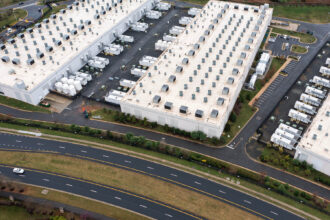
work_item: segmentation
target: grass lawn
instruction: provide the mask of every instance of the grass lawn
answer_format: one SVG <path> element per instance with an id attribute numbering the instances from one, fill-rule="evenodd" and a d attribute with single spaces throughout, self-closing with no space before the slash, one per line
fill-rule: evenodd
<path id="1" fill-rule="evenodd" d="M 23 18 L 27 16 L 27 11 L 22 9 L 17 9 L 13 11 L 13 14 L 8 17 L 6 17 L 0 20 L 0 27 L 2 28 L 4 26 L 8 26 L 6 25 L 10 26 L 14 24 L 21 18 Z M 0 14 L 2 11 L 3 10 L 0 10 Z M 15 19 L 17 18 L 17 20 Z M 16 15 L 16 18 L 15 17 Z"/>
<path id="2" fill-rule="evenodd" d="M 47 216 L 41 215 L 32 215 L 27 212 L 25 208 L 14 206 L 0 206 L 0 220 L 8 220 L 12 219 L 19 220 L 32 220 L 43 219 L 47 218 Z"/>
<path id="3" fill-rule="evenodd" d="M 216 181 L 232 185 L 230 186 L 242 191 L 247 191 L 239 186 L 245 187 L 248 189 L 248 193 L 259 196 L 262 195 L 266 195 L 266 197 L 262 197 L 267 201 L 271 198 L 277 199 L 277 200 L 318 217 L 321 219 L 327 219 L 327 217 L 324 213 L 286 197 L 277 193 L 254 184 L 241 178 L 237 178 L 225 173 L 219 172 L 216 170 L 188 161 L 164 154 L 115 142 L 92 137 L 75 134 L 64 132 L 45 129 L 38 130 L 43 133 L 58 136 L 57 140 L 63 141 L 62 137 L 71 138 L 70 142 L 87 145 L 93 147 L 97 146 L 106 149 L 113 150 L 117 152 L 133 155 L 160 163 L 161 163 L 176 167 L 182 170 L 186 170 Z M 0 127 L 10 128 L 12 129 L 34 131 L 36 130 L 28 127 L 5 123 L 0 123 Z M 238 179 L 240 182 L 240 186 L 226 182 L 225 178 L 231 178 L 235 183 Z M 278 204 L 275 202 L 270 200 L 274 204 Z M 330 211 L 330 205 L 327 210 Z M 253 189 L 253 192 L 249 191 Z"/>
<path id="4" fill-rule="evenodd" d="M 330 6 L 275 6 L 273 13 L 273 16 L 284 17 L 308 22 L 317 23 L 328 23 L 330 22 L 328 12 L 330 12 Z"/>
<path id="5" fill-rule="evenodd" d="M 302 54 L 307 53 L 308 49 L 299 45 L 292 45 L 291 47 L 291 51 L 295 53 Z"/>
<path id="6" fill-rule="evenodd" d="M 20 109 L 30 111 L 42 112 L 46 113 L 50 113 L 51 112 L 47 109 L 39 106 L 35 106 L 19 100 L 15 99 L 0 95 L 0 104 L 2 104 L 14 107 Z"/>
<path id="7" fill-rule="evenodd" d="M 10 5 L 18 3 L 24 1 L 22 0 L 1 0 L 0 3 L 0 7 L 4 7 Z"/>
<path id="8" fill-rule="evenodd" d="M 313 36 L 312 35 L 300 32 L 291 31 L 279 28 L 273 27 L 272 28 L 272 32 L 284 35 L 290 35 L 288 36 L 298 37 L 302 43 L 314 43 L 316 40 L 317 39 Z"/>
<path id="9" fill-rule="evenodd" d="M 109 166 L 94 162 L 58 155 L 47 155 L 40 153 L 12 152 L 2 151 L 0 155 L 0 163 L 26 167 L 59 173 L 92 181 L 116 187 L 127 190 L 131 192 L 146 196 L 150 198 L 170 204 L 181 209 L 186 210 L 210 219 L 216 219 L 220 216 L 230 216 L 235 219 L 255 219 L 256 217 L 235 207 L 198 193 L 170 183 L 155 178 L 130 171 Z"/>

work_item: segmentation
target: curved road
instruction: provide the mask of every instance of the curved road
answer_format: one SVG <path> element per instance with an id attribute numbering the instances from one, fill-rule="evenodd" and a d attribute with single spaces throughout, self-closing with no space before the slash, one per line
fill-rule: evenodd
<path id="1" fill-rule="evenodd" d="M 101 149 L 94 148 L 86 146 L 57 141 L 41 139 L 4 133 L 0 133 L 0 137 L 1 141 L 0 145 L 0 149 L 37 151 L 36 152 L 48 151 L 55 152 L 68 156 L 78 157 L 77 158 L 90 160 L 107 165 L 112 166 L 147 175 L 172 183 L 203 194 L 242 209 L 265 219 L 301 219 L 301 218 L 287 211 L 270 204 L 241 192 L 212 181 L 172 168 L 156 163 L 125 155 Z"/>
<path id="2" fill-rule="evenodd" d="M 67 176 L 33 169 L 25 169 L 26 171 L 24 175 L 17 175 L 12 172 L 13 167 L 0 164 L 0 170 L 2 174 L 14 180 L 21 182 L 63 191 L 86 197 L 118 206 L 150 217 L 156 219 L 196 219 L 201 219 L 201 217 L 195 215 L 160 202 L 120 189 L 100 184 L 95 183 L 77 178 Z"/>

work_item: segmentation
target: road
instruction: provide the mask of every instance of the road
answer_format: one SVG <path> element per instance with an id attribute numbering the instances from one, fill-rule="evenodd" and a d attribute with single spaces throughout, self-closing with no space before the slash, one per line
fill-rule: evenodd
<path id="1" fill-rule="evenodd" d="M 50 151 L 59 153 L 68 156 L 76 157 L 80 159 L 85 159 L 115 167 L 146 175 L 181 186 L 229 204 L 242 209 L 265 219 L 277 218 L 286 219 L 300 219 L 299 217 L 285 210 L 236 190 L 223 185 L 200 177 L 192 174 L 156 163 L 141 159 L 113 152 L 101 149 L 80 145 L 72 144 L 70 143 L 16 135 L 4 133 L 0 133 L 0 137 L 1 141 L 0 145 L 0 149 L 36 151 L 41 152 Z"/>
<path id="2" fill-rule="evenodd" d="M 32 169 L 25 169 L 26 171 L 24 175 L 17 175 L 12 172 L 12 166 L 0 165 L 0 170 L 3 175 L 14 180 L 25 183 L 58 190 L 86 197 L 107 203 L 127 209 L 141 214 L 156 219 L 202 219 L 195 215 L 149 198 L 120 189 L 105 185 L 95 183 L 77 178 Z"/>

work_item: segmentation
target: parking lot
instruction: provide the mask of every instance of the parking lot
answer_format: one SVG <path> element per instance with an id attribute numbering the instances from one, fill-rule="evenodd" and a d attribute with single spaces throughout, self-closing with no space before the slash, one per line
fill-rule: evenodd
<path id="1" fill-rule="evenodd" d="M 128 30 L 123 34 L 134 37 L 134 43 L 127 43 L 123 52 L 117 56 L 108 56 L 101 53 L 97 56 L 109 58 L 110 64 L 91 81 L 82 91 L 82 97 L 97 101 L 104 101 L 104 96 L 112 89 L 119 90 L 127 93 L 128 88 L 120 87 L 119 81 L 122 79 L 126 79 L 136 81 L 140 78 L 131 74 L 130 70 L 135 66 L 139 66 L 139 60 L 145 55 L 157 57 L 163 52 L 155 50 L 155 42 L 163 37 L 164 33 L 168 33 L 170 28 L 175 25 L 179 25 L 179 19 L 183 16 L 187 16 L 187 9 L 172 8 L 168 11 L 163 13 L 162 17 L 160 19 L 156 20 L 144 18 L 141 21 L 149 24 L 149 28 L 147 29 L 147 33 L 141 32 L 137 32 L 132 30 Z"/>
<path id="2" fill-rule="evenodd" d="M 260 130 L 262 131 L 262 135 L 261 140 L 265 142 L 269 141 L 271 136 L 276 129 L 280 123 L 284 123 L 288 125 L 298 129 L 304 131 L 308 125 L 300 122 L 295 122 L 291 121 L 288 115 L 289 110 L 294 108 L 294 105 L 297 100 L 299 100 L 300 95 L 305 91 L 306 86 L 311 86 L 314 84 L 310 80 L 315 76 L 322 76 L 319 72 L 320 67 L 325 64 L 326 59 L 330 56 L 330 47 L 325 45 L 314 58 L 310 64 L 305 70 L 298 80 L 279 103 L 274 110 L 269 118 L 265 122 L 262 126 Z M 266 93 L 267 98 L 271 99 L 271 93 Z M 287 72 L 290 74 L 290 71 Z"/>
<path id="3" fill-rule="evenodd" d="M 286 39 L 282 37 L 281 38 L 279 34 L 276 38 L 275 42 L 271 42 L 269 41 L 266 47 L 267 50 L 271 50 L 273 56 L 284 56 L 286 57 L 290 55 L 296 55 L 300 56 L 300 54 L 297 54 L 290 51 L 291 46 L 295 44 L 295 45 L 306 46 L 306 44 L 304 44 L 300 43 L 298 39 L 296 38 L 289 37 Z M 282 48 L 283 43 L 288 45 L 284 48 L 286 49 Z M 283 49 L 285 50 L 282 50 Z"/>

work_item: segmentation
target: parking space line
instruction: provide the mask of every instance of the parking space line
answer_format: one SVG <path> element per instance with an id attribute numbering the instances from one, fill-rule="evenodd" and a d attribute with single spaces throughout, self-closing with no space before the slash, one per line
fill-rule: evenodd
<path id="1" fill-rule="evenodd" d="M 149 166 L 146 168 L 153 170 L 154 168 Z"/>
<path id="2" fill-rule="evenodd" d="M 147 207 L 148 206 L 142 205 L 140 204 L 139 206 L 146 209 Z"/>
<path id="3" fill-rule="evenodd" d="M 47 179 L 41 179 L 44 181 L 49 182 L 51 180 Z"/>
<path id="4" fill-rule="evenodd" d="M 83 150 L 80 151 L 83 153 L 87 153 L 87 151 Z"/>
<path id="5" fill-rule="evenodd" d="M 271 211 L 269 212 L 275 215 L 277 215 L 279 214 L 273 211 Z"/>
<path id="6" fill-rule="evenodd" d="M 72 187 L 72 185 L 70 184 L 64 184 L 67 186 Z"/>
<path id="7" fill-rule="evenodd" d="M 96 191 L 92 189 L 91 191 L 90 189 L 91 192 L 96 193 L 98 191 Z"/>
<path id="8" fill-rule="evenodd" d="M 163 214 L 168 217 L 172 218 L 173 216 L 167 213 Z"/>
<path id="9" fill-rule="evenodd" d="M 201 185 L 201 183 L 196 181 L 193 183 L 200 185 Z"/>
<path id="10" fill-rule="evenodd" d="M 119 197 L 113 197 L 118 200 L 123 200 Z"/>
<path id="11" fill-rule="evenodd" d="M 131 163 L 131 161 L 127 160 L 125 160 L 125 163 Z"/>
<path id="12" fill-rule="evenodd" d="M 221 193 L 224 194 L 225 194 L 227 193 L 221 190 L 217 190 Z"/>
<path id="13" fill-rule="evenodd" d="M 106 155 L 101 155 L 104 157 L 108 158 L 110 156 Z"/>
<path id="14" fill-rule="evenodd" d="M 251 202 L 247 200 L 244 200 L 245 203 L 251 204 Z"/>
<path id="15" fill-rule="evenodd" d="M 177 177 L 177 175 L 172 173 L 169 175 L 176 177 Z"/>

